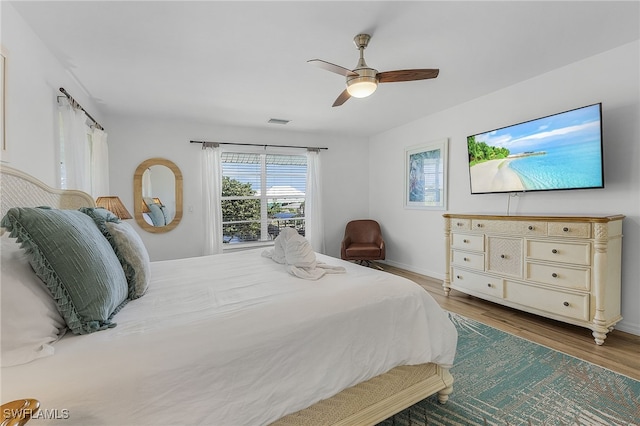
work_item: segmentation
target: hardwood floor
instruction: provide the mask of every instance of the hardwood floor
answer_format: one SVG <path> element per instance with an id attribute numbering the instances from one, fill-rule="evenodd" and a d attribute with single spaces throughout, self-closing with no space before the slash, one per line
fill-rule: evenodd
<path id="1" fill-rule="evenodd" d="M 380 266 L 387 272 L 406 277 L 424 287 L 445 310 L 457 313 L 480 322 L 551 348 L 636 379 L 640 381 L 640 336 L 634 335 L 616 330 L 608 334 L 604 344 L 600 346 L 595 344 L 590 330 L 509 308 L 452 290 L 450 296 L 445 296 L 441 281 L 384 264 Z"/>

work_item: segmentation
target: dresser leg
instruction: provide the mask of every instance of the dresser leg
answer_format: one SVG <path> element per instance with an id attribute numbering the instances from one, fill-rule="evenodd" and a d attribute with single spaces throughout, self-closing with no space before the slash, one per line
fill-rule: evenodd
<path id="1" fill-rule="evenodd" d="M 604 342 L 607 336 L 607 333 L 605 332 L 593 330 L 592 334 L 595 340 L 595 343 L 598 345 L 603 345 Z"/>

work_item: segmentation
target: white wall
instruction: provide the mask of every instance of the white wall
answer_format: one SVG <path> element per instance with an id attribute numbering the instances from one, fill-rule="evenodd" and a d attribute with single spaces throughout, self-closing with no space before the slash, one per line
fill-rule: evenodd
<path id="1" fill-rule="evenodd" d="M 637 259 L 640 248 L 640 129 L 639 42 L 634 42 L 562 68 L 375 136 L 370 144 L 370 215 L 380 221 L 388 244 L 387 257 L 390 264 L 442 279 L 444 275 L 444 240 L 442 211 L 407 210 L 403 208 L 404 151 L 406 147 L 449 137 L 449 213 L 507 213 L 509 194 L 487 195 L 470 195 L 466 142 L 469 135 L 598 102 L 603 102 L 603 116 L 605 152 L 605 189 L 532 193 L 511 200 L 511 213 L 542 214 L 624 214 L 622 309 L 623 320 L 617 328 L 640 335 L 640 264 Z"/>
<path id="2" fill-rule="evenodd" d="M 111 192 L 121 198 L 133 215 L 133 174 L 140 163 L 148 158 L 159 157 L 171 160 L 181 169 L 184 181 L 184 212 L 182 221 L 176 229 L 164 234 L 152 234 L 140 229 L 134 220 L 130 222 L 140 232 L 153 260 L 188 257 L 201 255 L 204 242 L 201 187 L 200 144 L 190 144 L 191 140 L 326 147 L 330 149 L 321 151 L 324 199 L 323 204 L 325 219 L 325 240 L 326 254 L 338 257 L 345 224 L 348 220 L 367 216 L 368 202 L 368 181 L 367 142 L 365 138 L 342 137 L 303 133 L 277 129 L 256 129 L 213 126 L 201 123 L 153 119 L 142 117 L 109 116 L 110 187 Z"/>
<path id="3" fill-rule="evenodd" d="M 52 54 L 8 2 L 1 2 L 1 34 L 0 42 L 7 57 L 6 66 L 6 111 L 5 119 L 8 150 L 2 157 L 2 162 L 32 175 L 51 186 L 57 187 L 57 153 L 56 149 L 57 107 L 56 98 L 60 95 L 59 88 L 63 87 L 96 119 L 105 126 L 95 105 L 72 76 Z"/>

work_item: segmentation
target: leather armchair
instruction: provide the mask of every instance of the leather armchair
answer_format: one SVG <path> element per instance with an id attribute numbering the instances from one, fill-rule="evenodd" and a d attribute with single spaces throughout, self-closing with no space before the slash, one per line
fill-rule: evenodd
<path id="1" fill-rule="evenodd" d="M 345 228 L 345 232 L 344 237 L 341 243 L 341 258 L 345 260 L 352 260 L 362 264 L 363 262 L 368 264 L 373 260 L 384 260 L 386 255 L 385 244 L 381 231 L 380 226 L 375 220 L 365 219 L 360 220 L 355 220 L 348 222 Z"/>

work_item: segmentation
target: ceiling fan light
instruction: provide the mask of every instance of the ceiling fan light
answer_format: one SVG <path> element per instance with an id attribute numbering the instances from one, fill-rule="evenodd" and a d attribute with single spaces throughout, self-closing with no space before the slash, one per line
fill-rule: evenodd
<path id="1" fill-rule="evenodd" d="M 364 98 L 369 96 L 375 92 L 377 88 L 377 82 L 375 78 L 367 77 L 359 77 L 351 80 L 347 82 L 347 91 L 352 97 L 359 98 Z"/>

